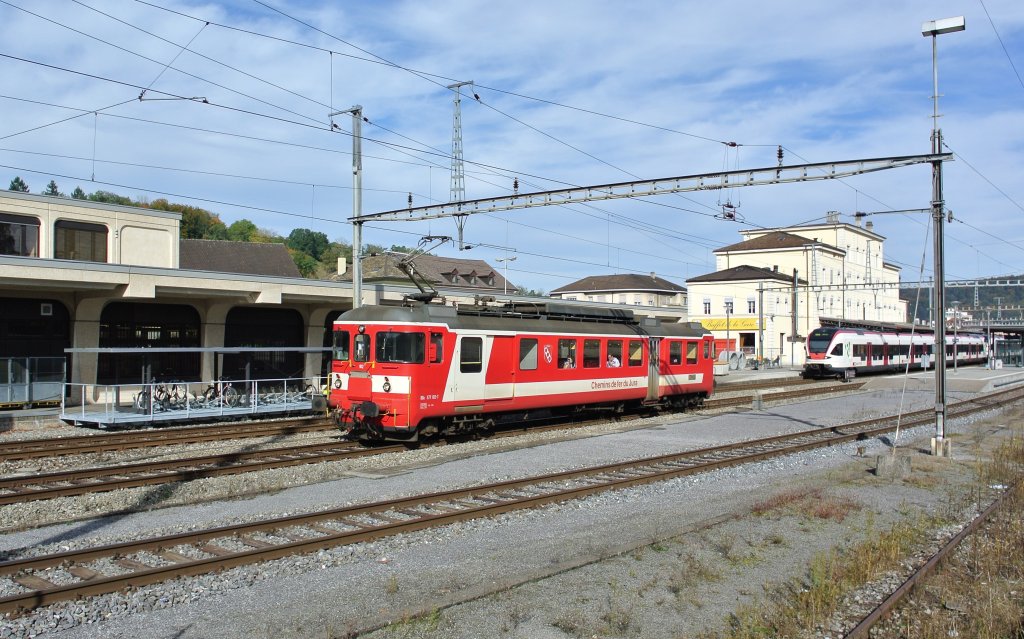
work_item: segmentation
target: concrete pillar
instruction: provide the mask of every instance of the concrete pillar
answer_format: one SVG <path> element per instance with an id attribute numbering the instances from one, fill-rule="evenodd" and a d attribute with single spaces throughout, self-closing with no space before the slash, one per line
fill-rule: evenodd
<path id="1" fill-rule="evenodd" d="M 218 302 L 209 302 L 202 316 L 201 335 L 201 345 L 205 348 L 216 348 L 223 347 L 225 342 L 225 326 L 227 313 L 235 306 L 235 302 Z M 201 358 L 201 381 L 209 382 L 214 380 L 216 353 L 204 352 Z"/>
<path id="2" fill-rule="evenodd" d="M 71 344 L 72 348 L 98 348 L 100 322 L 102 311 L 109 298 L 92 297 L 78 300 L 71 307 L 72 317 Z M 69 380 L 72 384 L 69 400 L 70 404 L 94 403 L 99 395 L 95 386 L 97 378 L 98 360 L 98 353 L 75 353 L 72 357 L 72 366 L 69 372 Z M 88 389 L 81 385 L 89 385 Z"/>
<path id="3" fill-rule="evenodd" d="M 309 348 L 322 348 L 326 329 L 325 324 L 327 315 L 335 308 L 329 307 L 315 307 L 310 309 L 306 325 L 306 339 L 305 346 Z M 304 376 L 311 380 L 321 374 L 322 352 L 306 353 L 305 360 Z"/>

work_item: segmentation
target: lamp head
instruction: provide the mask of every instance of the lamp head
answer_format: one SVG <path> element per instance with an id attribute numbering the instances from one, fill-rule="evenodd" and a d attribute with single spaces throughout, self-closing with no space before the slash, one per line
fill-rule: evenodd
<path id="1" fill-rule="evenodd" d="M 926 37 L 965 30 L 965 19 L 963 15 L 956 17 L 934 20 L 923 23 L 922 28 L 922 35 Z"/>

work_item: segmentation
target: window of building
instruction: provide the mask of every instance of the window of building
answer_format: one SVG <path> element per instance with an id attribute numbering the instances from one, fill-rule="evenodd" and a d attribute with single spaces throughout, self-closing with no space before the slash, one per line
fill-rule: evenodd
<path id="1" fill-rule="evenodd" d="M 726 298 L 724 303 L 725 309 L 726 314 L 730 314 L 734 313 L 734 302 L 732 298 Z"/>
<path id="2" fill-rule="evenodd" d="M 32 217 L 0 213 L 0 255 L 6 255 L 38 257 L 39 228 L 40 224 L 39 219 Z"/>
<path id="3" fill-rule="evenodd" d="M 708 316 L 711 312 L 711 302 L 710 298 L 705 297 L 703 300 L 703 313 Z"/>
<path id="4" fill-rule="evenodd" d="M 524 338 L 520 340 L 519 349 L 519 370 L 534 370 L 537 368 L 538 356 L 538 340 L 533 338 Z"/>
<path id="5" fill-rule="evenodd" d="M 634 295 L 633 300 L 634 305 L 641 305 L 641 295 Z"/>
<path id="6" fill-rule="evenodd" d="M 643 342 L 639 340 L 630 340 L 629 345 L 629 351 L 628 366 L 641 366 L 643 363 Z"/>
<path id="7" fill-rule="evenodd" d="M 460 368 L 461 372 L 466 373 L 478 373 L 482 371 L 482 338 L 476 337 L 463 337 L 461 341 Z"/>
<path id="8" fill-rule="evenodd" d="M 58 259 L 63 259 L 100 262 L 107 262 L 107 228 L 102 225 L 64 220 L 55 223 L 55 234 L 54 257 Z"/>
<path id="9" fill-rule="evenodd" d="M 583 364 L 584 368 L 596 368 L 600 367 L 600 340 L 594 339 L 585 339 L 583 349 L 584 353 L 583 358 Z"/>
<path id="10" fill-rule="evenodd" d="M 747 303 L 747 312 L 752 314 L 756 312 L 756 302 L 754 298 L 748 298 Z"/>

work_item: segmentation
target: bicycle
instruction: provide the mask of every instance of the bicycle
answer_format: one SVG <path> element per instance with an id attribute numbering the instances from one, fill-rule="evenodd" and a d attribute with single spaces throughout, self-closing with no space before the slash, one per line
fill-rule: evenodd
<path id="1" fill-rule="evenodd" d="M 234 388 L 232 382 L 228 381 L 222 381 L 218 383 L 212 382 L 203 395 L 206 403 L 206 407 L 219 407 L 224 406 L 233 407 L 237 406 L 240 400 L 240 395 L 237 389 Z"/>

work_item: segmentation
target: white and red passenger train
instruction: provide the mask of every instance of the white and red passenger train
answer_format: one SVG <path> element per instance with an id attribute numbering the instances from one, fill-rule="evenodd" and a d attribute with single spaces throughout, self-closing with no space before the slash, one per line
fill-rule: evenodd
<path id="1" fill-rule="evenodd" d="M 592 409 L 621 410 L 648 405 L 664 405 L 679 408 L 698 405 L 713 392 L 712 335 L 698 325 L 634 318 L 632 311 L 616 309 L 584 309 L 556 303 L 459 306 L 415 303 L 403 307 L 367 306 L 344 313 L 335 323 L 328 401 L 343 430 L 362 439 L 414 442 L 423 437 L 483 432 L 498 424 L 543 411 L 558 413 Z"/>
<path id="2" fill-rule="evenodd" d="M 858 374 L 905 370 L 909 364 L 911 369 L 926 368 L 934 363 L 934 335 L 928 331 L 924 333 L 907 330 L 868 330 L 850 327 L 823 327 L 812 330 L 806 341 L 806 360 L 803 372 L 805 378 L 839 377 L 848 379 Z M 958 364 L 983 363 L 988 357 L 988 345 L 984 334 L 959 333 L 955 336 L 947 334 L 946 361 L 950 366 L 955 359 Z"/>

